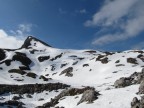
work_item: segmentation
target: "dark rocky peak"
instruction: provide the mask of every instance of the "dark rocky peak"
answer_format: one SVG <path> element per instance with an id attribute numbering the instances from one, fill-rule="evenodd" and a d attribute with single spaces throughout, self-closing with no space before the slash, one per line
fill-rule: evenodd
<path id="1" fill-rule="evenodd" d="M 25 39 L 23 46 L 22 44 L 21 48 L 26 48 L 26 49 L 30 47 L 31 46 L 31 42 L 34 41 L 34 46 L 35 46 L 37 42 L 38 42 L 46 46 L 51 47 L 51 46 L 44 42 L 32 36 L 28 36 L 26 40 Z"/>

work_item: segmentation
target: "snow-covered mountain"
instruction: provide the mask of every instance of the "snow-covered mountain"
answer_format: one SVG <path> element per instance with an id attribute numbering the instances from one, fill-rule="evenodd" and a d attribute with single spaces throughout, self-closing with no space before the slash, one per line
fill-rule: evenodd
<path id="1" fill-rule="evenodd" d="M 105 52 L 90 50 L 69 50 L 53 48 L 53 47 L 31 36 L 29 36 L 25 41 L 21 48 L 13 50 L 9 49 L 0 49 L 0 108 L 64 108 L 144 108 L 144 83 L 143 79 L 144 75 L 144 50 L 132 50 L 120 52 Z"/>

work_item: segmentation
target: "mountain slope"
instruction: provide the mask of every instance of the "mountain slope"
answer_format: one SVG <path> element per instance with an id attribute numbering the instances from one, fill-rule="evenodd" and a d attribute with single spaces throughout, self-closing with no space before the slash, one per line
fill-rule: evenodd
<path id="1" fill-rule="evenodd" d="M 136 108 L 135 104 L 139 105 L 141 104 L 139 100 L 131 106 L 131 102 L 134 97 L 140 99 L 140 95 L 138 93 L 140 84 L 143 80 L 142 69 L 144 65 L 144 51 L 136 50 L 132 50 L 120 52 L 103 52 L 91 50 L 70 50 L 60 49 L 54 48 L 47 44 L 31 36 L 25 41 L 21 48 L 15 50 L 5 49 L 0 49 L 0 82 L 1 86 L 0 91 L 0 107 L 5 107 L 9 106 L 17 107 L 17 106 L 29 108 L 36 108 L 34 107 L 43 108 L 55 107 L 60 108 L 98 108 Z"/>

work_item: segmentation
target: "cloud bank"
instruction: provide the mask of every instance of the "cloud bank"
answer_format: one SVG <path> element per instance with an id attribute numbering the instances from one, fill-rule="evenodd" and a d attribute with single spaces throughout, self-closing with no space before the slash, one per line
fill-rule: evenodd
<path id="1" fill-rule="evenodd" d="M 15 30 L 10 30 L 10 34 L 5 31 L 6 30 L 0 29 L 0 48 L 14 49 L 19 48 L 20 48 L 24 41 L 26 37 L 31 31 L 32 24 L 22 24 L 18 25 L 18 26 L 17 30 L 13 31 Z"/>
<path id="2" fill-rule="evenodd" d="M 120 41 L 135 37 L 139 35 L 140 33 L 144 31 L 144 11 L 143 13 L 144 7 L 144 0 L 106 0 L 100 11 L 94 14 L 91 20 L 86 21 L 85 24 L 86 27 L 101 27 L 102 29 L 100 35 L 99 33 L 95 35 L 99 35 L 99 38 L 94 39 L 92 42 L 93 45 L 103 45 L 108 44 L 112 42 Z"/>

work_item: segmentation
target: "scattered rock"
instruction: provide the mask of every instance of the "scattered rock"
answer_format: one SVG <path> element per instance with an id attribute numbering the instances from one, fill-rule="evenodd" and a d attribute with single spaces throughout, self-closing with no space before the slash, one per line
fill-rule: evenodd
<path id="1" fill-rule="evenodd" d="M 41 98 L 37 101 L 43 101 L 45 99 Z"/>
<path id="2" fill-rule="evenodd" d="M 101 58 L 101 63 L 106 64 L 109 62 L 107 57 L 106 57 L 102 59 Z"/>
<path id="3" fill-rule="evenodd" d="M 61 68 L 62 68 L 68 64 L 66 62 L 65 64 L 61 64 Z"/>
<path id="4" fill-rule="evenodd" d="M 43 79 L 43 81 L 48 81 L 49 79 L 42 75 L 38 78 L 41 79 Z"/>
<path id="5" fill-rule="evenodd" d="M 116 67 L 125 66 L 125 64 L 117 64 Z"/>
<path id="6" fill-rule="evenodd" d="M 114 63 L 119 63 L 121 61 L 119 60 L 118 60 Z"/>
<path id="7" fill-rule="evenodd" d="M 19 96 L 15 96 L 11 99 L 15 101 L 23 98 L 21 95 Z"/>
<path id="8" fill-rule="evenodd" d="M 88 50 L 90 51 L 84 51 L 90 53 L 92 54 L 97 52 L 93 50 Z"/>
<path id="9" fill-rule="evenodd" d="M 75 65 L 79 62 L 77 61 L 72 64 L 73 65 Z"/>
<path id="10" fill-rule="evenodd" d="M 89 64 L 83 64 L 83 67 L 85 67 L 89 66 Z"/>
<path id="11" fill-rule="evenodd" d="M 60 53 L 62 54 L 55 56 L 57 57 L 52 58 L 51 61 L 53 61 L 57 59 L 62 57 L 63 53 Z"/>
<path id="12" fill-rule="evenodd" d="M 9 106 L 14 106 L 18 108 L 26 108 L 22 106 L 26 104 L 23 103 L 18 101 L 12 100 L 10 100 L 5 102 L 0 102 L 0 106 L 5 106 L 5 105 Z M 14 107 L 12 107 L 12 108 L 13 108 Z"/>
<path id="13" fill-rule="evenodd" d="M 106 56 L 103 55 L 99 55 L 96 59 L 96 61 L 101 61 L 102 58 Z"/>
<path id="14" fill-rule="evenodd" d="M 31 98 L 33 98 L 32 95 L 28 94 L 27 93 L 26 97 Z"/>
<path id="15" fill-rule="evenodd" d="M 11 73 L 15 73 L 23 75 L 27 73 L 26 72 L 22 70 L 18 69 L 12 69 L 7 72 Z"/>
<path id="16" fill-rule="evenodd" d="M 54 71 L 55 69 L 55 64 L 51 65 L 51 71 Z"/>
<path id="17" fill-rule="evenodd" d="M 51 57 L 49 56 L 41 56 L 39 57 L 38 58 L 39 62 L 42 62 L 49 59 Z"/>
<path id="18" fill-rule="evenodd" d="M 19 66 L 19 69 L 22 70 L 30 70 L 30 67 L 28 66 Z"/>
<path id="19" fill-rule="evenodd" d="M 38 75 L 32 72 L 29 72 L 29 74 L 28 72 L 26 76 L 33 78 L 36 78 L 37 76 Z"/>

